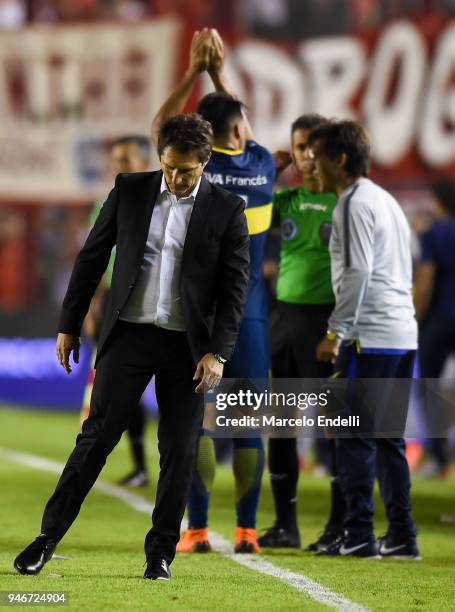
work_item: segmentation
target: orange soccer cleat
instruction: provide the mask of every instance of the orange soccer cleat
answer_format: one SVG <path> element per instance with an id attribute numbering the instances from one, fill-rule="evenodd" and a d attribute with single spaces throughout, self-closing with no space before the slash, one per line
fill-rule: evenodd
<path id="1" fill-rule="evenodd" d="M 208 540 L 208 528 L 198 529 L 194 529 L 188 528 L 182 535 L 177 545 L 176 550 L 177 552 L 190 553 L 194 553 L 196 552 L 203 553 L 211 551 L 211 546 Z"/>
<path id="2" fill-rule="evenodd" d="M 235 553 L 260 553 L 261 550 L 257 541 L 257 536 L 256 529 L 249 528 L 237 527 L 235 534 Z"/>

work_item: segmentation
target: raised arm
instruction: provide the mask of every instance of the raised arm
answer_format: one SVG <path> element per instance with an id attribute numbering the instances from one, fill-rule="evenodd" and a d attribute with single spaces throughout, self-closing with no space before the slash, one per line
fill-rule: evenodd
<path id="1" fill-rule="evenodd" d="M 228 94 L 234 97 L 237 97 L 229 84 L 224 70 L 225 52 L 223 40 L 216 29 L 210 29 L 210 36 L 211 44 L 209 48 L 209 64 L 207 68 L 208 73 L 211 79 L 216 91 L 220 91 Z M 250 124 L 245 114 L 244 116 L 247 126 L 247 140 L 253 140 L 254 138 L 253 132 Z"/>
<path id="2" fill-rule="evenodd" d="M 159 131 L 162 124 L 168 119 L 182 112 L 201 73 L 205 71 L 209 65 L 211 34 L 210 30 L 206 28 L 201 31 L 195 31 L 191 44 L 189 62 L 188 68 L 184 76 L 162 105 L 155 116 L 152 123 L 152 142 L 157 145 Z"/>

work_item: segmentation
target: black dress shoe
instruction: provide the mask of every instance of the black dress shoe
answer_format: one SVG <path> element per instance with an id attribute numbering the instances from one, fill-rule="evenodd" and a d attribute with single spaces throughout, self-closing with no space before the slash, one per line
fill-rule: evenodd
<path id="1" fill-rule="evenodd" d="M 169 565 L 165 559 L 159 558 L 147 562 L 147 567 L 144 574 L 144 578 L 152 580 L 157 580 L 170 581 L 171 575 Z"/>
<path id="2" fill-rule="evenodd" d="M 17 571 L 22 574 L 27 574 L 34 575 L 39 573 L 45 564 L 52 556 L 57 544 L 55 541 L 44 534 L 41 534 L 26 548 L 17 556 L 14 562 L 14 566 Z"/>

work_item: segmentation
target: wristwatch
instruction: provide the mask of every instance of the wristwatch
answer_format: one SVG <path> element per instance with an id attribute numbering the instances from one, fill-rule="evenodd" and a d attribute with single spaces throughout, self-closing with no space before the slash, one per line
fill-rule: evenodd
<path id="1" fill-rule="evenodd" d="M 223 358 L 220 354 L 216 353 L 212 353 L 214 357 L 219 363 L 224 365 L 227 361 L 227 359 Z"/>
<path id="2" fill-rule="evenodd" d="M 326 336 L 328 340 L 332 342 L 338 339 L 337 333 L 331 330 L 329 328 L 326 333 Z"/>

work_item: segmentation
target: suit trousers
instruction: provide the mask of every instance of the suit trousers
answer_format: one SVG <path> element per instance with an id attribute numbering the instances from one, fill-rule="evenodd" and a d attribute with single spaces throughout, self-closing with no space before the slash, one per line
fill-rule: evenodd
<path id="1" fill-rule="evenodd" d="M 109 454 L 115 447 L 129 423 L 132 410 L 136 407 L 151 378 L 155 374 L 155 386 L 159 410 L 158 447 L 160 458 L 160 472 L 151 529 L 145 537 L 146 559 L 164 558 L 169 564 L 173 560 L 194 466 L 198 437 L 203 418 L 203 396 L 195 393 L 196 382 L 192 380 L 196 368 L 188 344 L 186 333 L 166 330 L 150 324 L 138 324 L 118 321 L 109 337 L 98 362 L 91 401 L 90 414 L 76 440 L 76 445 L 68 460 L 54 492 L 46 505 L 42 522 L 42 532 L 58 541 L 63 537 L 77 516 L 84 500 L 100 473 Z"/>

